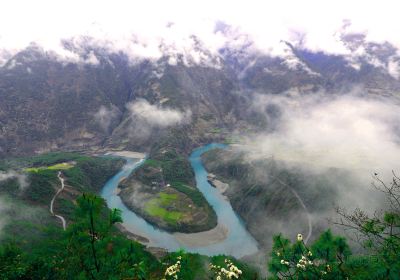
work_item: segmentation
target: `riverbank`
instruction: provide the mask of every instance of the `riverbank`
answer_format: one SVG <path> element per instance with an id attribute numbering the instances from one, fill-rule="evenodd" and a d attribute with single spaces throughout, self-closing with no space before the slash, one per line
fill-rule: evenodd
<path id="1" fill-rule="evenodd" d="M 123 234 L 129 239 L 134 240 L 138 242 L 143 244 L 144 245 L 148 244 L 151 241 L 145 237 L 141 236 L 142 235 L 135 234 L 125 228 L 123 224 L 116 224 L 116 226 L 122 234 Z"/>
<path id="2" fill-rule="evenodd" d="M 210 230 L 196 233 L 189 233 L 191 234 L 183 233 L 174 233 L 174 235 L 178 241 L 186 246 L 191 247 L 203 247 L 215 244 L 221 242 L 227 238 L 228 234 L 228 229 L 224 225 L 218 224 L 216 227 Z"/>
<path id="3" fill-rule="evenodd" d="M 224 194 L 229 188 L 229 184 L 223 182 L 217 179 L 216 175 L 212 173 L 209 173 L 207 177 L 207 181 L 211 184 L 210 185 L 219 190 L 221 194 Z"/>
<path id="4" fill-rule="evenodd" d="M 139 168 L 125 180 L 119 184 L 119 189 L 118 194 L 124 203 L 129 209 L 145 219 L 148 222 L 156 227 L 172 233 L 176 232 L 191 233 L 207 231 L 217 226 L 217 217 L 213 209 L 196 186 L 193 170 L 187 157 L 170 148 L 166 148 L 161 151 L 153 152 Z"/>
<path id="5" fill-rule="evenodd" d="M 202 157 L 203 164 L 210 173 L 216 176 L 209 176 L 208 180 L 217 187 L 223 187 L 216 182 L 216 178 L 229 184 L 229 188 L 224 191 L 224 195 L 228 198 L 233 208 L 240 216 L 245 223 L 247 228 L 257 240 L 263 249 L 268 250 L 273 246 L 271 236 L 281 233 L 288 235 L 294 233 L 303 233 L 306 241 L 311 238 L 312 232 L 312 223 L 310 214 L 303 199 L 307 197 L 307 193 L 311 193 L 309 186 L 300 180 L 301 174 L 295 173 L 295 170 L 288 170 L 272 159 L 254 162 L 249 162 L 240 151 L 236 151 L 233 149 L 220 150 L 204 153 Z"/>
<path id="6" fill-rule="evenodd" d="M 169 251 L 174 251 L 184 248 L 186 251 L 210 256 L 224 254 L 233 256 L 237 258 L 254 254 L 258 251 L 257 243 L 247 231 L 245 226 L 234 212 L 228 200 L 216 189 L 207 182 L 207 172 L 201 162 L 201 154 L 209 150 L 219 147 L 225 147 L 225 145 L 215 144 L 210 144 L 194 150 L 188 159 L 180 155 L 176 155 L 167 150 L 154 159 L 148 159 L 144 161 L 139 161 L 132 159 L 127 159 L 126 163 L 119 173 L 107 182 L 102 191 L 102 196 L 107 202 L 109 208 L 119 208 L 122 212 L 123 224 L 127 231 L 146 238 L 150 241 L 146 246 L 164 248 Z M 194 191 L 202 195 L 197 199 L 204 199 L 215 214 L 216 222 L 214 226 L 207 230 L 195 233 L 171 233 L 160 229 L 147 222 L 143 217 L 130 210 L 122 200 L 115 192 L 122 178 L 129 178 L 123 181 L 122 185 L 128 182 L 131 174 L 135 170 L 135 179 L 142 171 L 149 175 L 154 174 L 153 178 L 144 176 L 142 184 L 147 180 L 148 191 L 153 193 L 146 210 L 152 211 L 157 210 L 173 203 L 180 203 L 187 208 L 193 207 L 196 202 L 191 198 L 196 198 L 192 193 L 187 201 L 174 196 L 176 191 L 184 194 Z M 172 173 L 182 171 L 182 169 L 172 168 L 178 165 L 194 174 L 195 187 L 183 184 L 178 184 L 170 178 L 184 178 L 181 173 Z M 147 203 L 133 191 L 130 196 L 138 201 Z M 164 174 L 164 179 L 157 180 L 161 168 L 169 173 Z M 190 164 L 187 169 L 184 159 Z M 160 215 L 165 212 L 152 212 Z M 165 213 L 170 214 L 168 206 Z M 145 165 L 147 169 L 138 168 Z M 202 201 L 197 200 L 197 204 Z"/>
<path id="7" fill-rule="evenodd" d="M 130 178 L 122 182 L 116 190 L 116 192 L 126 206 L 128 208 L 143 218 L 149 223 L 158 228 L 171 232 L 193 233 L 207 231 L 214 228 L 217 224 L 217 219 L 215 214 L 211 211 L 211 207 L 207 205 L 199 205 L 189 196 L 184 193 L 179 191 L 172 185 L 157 188 L 153 185 L 146 185 L 135 178 Z M 189 189 L 188 185 L 186 188 Z"/>

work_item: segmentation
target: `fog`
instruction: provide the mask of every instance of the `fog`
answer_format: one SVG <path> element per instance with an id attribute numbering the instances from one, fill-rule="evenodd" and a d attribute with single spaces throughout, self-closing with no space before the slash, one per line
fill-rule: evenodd
<path id="1" fill-rule="evenodd" d="M 15 204 L 7 197 L 0 195 L 0 238 L 1 238 L 2 233 L 4 226 L 6 226 L 10 219 L 11 216 L 16 219 L 20 219 L 23 215 L 17 208 Z M 0 184 L 5 181 L 15 179 L 18 181 L 19 191 L 22 193 L 29 184 L 27 176 L 16 171 L 12 170 L 6 171 L 0 171 Z"/>
<path id="2" fill-rule="evenodd" d="M 152 136 L 157 138 L 157 132 L 166 128 L 183 124 L 185 124 L 191 121 L 191 111 L 187 110 L 183 111 L 158 104 L 150 104 L 146 99 L 138 99 L 127 104 L 126 107 L 128 116 L 118 129 L 122 130 L 132 138 L 138 140 L 138 139 L 146 141 Z"/>
<path id="3" fill-rule="evenodd" d="M 191 118 L 191 113 L 189 110 L 184 112 L 178 110 L 151 104 L 145 99 L 140 99 L 133 102 L 127 104 L 126 106 L 130 113 L 130 117 L 135 119 L 140 122 L 146 123 L 148 126 L 165 127 L 189 122 Z"/>
<path id="4" fill-rule="evenodd" d="M 9 205 L 1 196 L 0 198 L 0 213 L 2 213 L 2 215 L 0 215 L 0 239 L 1 237 L 4 226 L 7 224 L 8 221 L 8 217 L 10 216 L 4 214 L 5 212 L 6 214 L 10 206 Z"/>
<path id="5" fill-rule="evenodd" d="M 13 170 L 9 170 L 7 171 L 0 171 L 0 182 L 10 179 L 17 179 L 19 186 L 20 190 L 21 190 L 25 189 L 28 185 L 28 180 L 26 175 L 24 174 L 19 173 Z"/>
<path id="6" fill-rule="evenodd" d="M 335 207 L 342 207 L 350 211 L 358 207 L 369 213 L 386 208 L 382 195 L 372 186 L 374 174 L 386 182 L 391 182 L 393 172 L 400 172 L 400 146 L 399 135 L 400 107 L 395 99 L 373 98 L 363 94 L 362 88 L 343 94 L 328 94 L 324 92 L 309 94 L 301 94 L 294 90 L 281 95 L 256 94 L 253 101 L 253 109 L 264 116 L 268 124 L 268 130 L 238 136 L 240 140 L 239 145 L 235 145 L 235 150 L 244 153 L 245 159 L 255 167 L 254 175 L 262 182 L 269 185 L 268 171 L 253 163 L 273 160 L 277 163 L 278 169 L 287 170 L 298 178 L 299 184 L 291 186 L 305 202 L 314 227 L 325 228 L 332 225 L 327 225 L 327 218 L 337 218 L 334 211 Z M 291 221 L 290 227 L 285 221 L 271 219 L 266 226 L 260 226 L 259 230 L 267 232 L 281 231 L 294 238 L 296 233 L 291 230 L 302 228 L 303 234 L 307 234 L 307 225 L 303 215 L 298 221 Z"/>
<path id="7" fill-rule="evenodd" d="M 399 169 L 400 143 L 399 123 L 400 119 L 400 107 L 393 101 L 385 99 L 375 99 L 364 97 L 356 93 L 344 95 L 314 94 L 310 95 L 286 94 L 278 96 L 270 95 L 257 95 L 255 102 L 255 109 L 264 114 L 275 130 L 269 133 L 258 133 L 246 139 L 246 143 L 254 147 L 256 152 L 251 153 L 251 157 L 258 157 L 273 156 L 279 160 L 294 164 L 305 165 L 312 169 L 339 168 L 372 172 L 382 172 Z"/>
<path id="8" fill-rule="evenodd" d="M 101 127 L 104 132 L 110 132 L 111 129 L 118 117 L 120 117 L 122 113 L 120 111 L 116 106 L 112 105 L 108 109 L 106 106 L 102 105 L 94 115 L 94 119 L 97 124 Z"/>

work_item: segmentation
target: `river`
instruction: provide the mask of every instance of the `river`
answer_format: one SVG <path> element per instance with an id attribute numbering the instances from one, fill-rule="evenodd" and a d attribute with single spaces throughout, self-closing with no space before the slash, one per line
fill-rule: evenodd
<path id="1" fill-rule="evenodd" d="M 191 246 L 183 243 L 177 235 L 159 229 L 150 224 L 130 210 L 124 205 L 120 197 L 116 194 L 116 190 L 120 181 L 128 176 L 145 161 L 128 158 L 121 171 L 109 180 L 102 189 L 101 195 L 106 201 L 109 208 L 116 208 L 122 210 L 123 225 L 129 231 L 135 234 L 145 237 L 150 240 L 149 246 L 165 248 L 169 251 L 175 251 L 182 248 L 189 252 L 193 252 L 208 255 L 215 255 L 222 254 L 231 255 L 238 258 L 258 252 L 257 243 L 253 237 L 247 231 L 244 224 L 233 210 L 228 200 L 215 188 L 210 185 L 207 180 L 207 172 L 201 160 L 201 155 L 209 150 L 217 148 L 225 148 L 226 145 L 213 143 L 201 147 L 193 151 L 189 158 L 192 167 L 195 173 L 196 185 L 216 212 L 218 219 L 218 226 L 227 229 L 227 235 L 225 239 L 214 244 L 203 246 Z M 198 233 L 194 233 L 193 236 L 202 236 Z"/>

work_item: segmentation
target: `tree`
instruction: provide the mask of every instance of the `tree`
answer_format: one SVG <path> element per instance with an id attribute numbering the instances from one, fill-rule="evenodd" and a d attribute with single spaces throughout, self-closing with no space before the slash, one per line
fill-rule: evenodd
<path id="1" fill-rule="evenodd" d="M 370 269 L 369 277 L 380 279 L 399 279 L 400 275 L 400 179 L 394 172 L 392 181 L 388 184 L 381 180 L 375 172 L 373 185 L 376 189 L 384 194 L 388 205 L 384 211 L 376 211 L 371 217 L 360 209 L 356 209 L 353 213 L 349 213 L 344 209 L 338 207 L 337 212 L 340 216 L 339 220 L 334 223 L 353 232 L 356 237 L 357 242 L 368 252 L 368 258 L 364 258 L 363 263 L 363 270 Z"/>
<path id="2" fill-rule="evenodd" d="M 0 275 L 6 279 L 23 279 L 28 276 L 30 265 L 26 262 L 25 257 L 22 250 L 14 243 L 10 243 L 0 248 Z"/>
<path id="3" fill-rule="evenodd" d="M 298 235 L 298 240 L 293 244 L 281 235 L 275 236 L 270 260 L 268 264 L 269 270 L 272 274 L 271 279 L 394 279 L 400 279 L 400 179 L 395 173 L 391 184 L 385 184 L 375 173 L 374 187 L 385 195 L 388 204 L 384 211 L 376 211 L 372 217 L 359 209 L 349 214 L 345 209 L 338 208 L 339 219 L 333 223 L 353 232 L 360 245 L 366 250 L 364 254 L 352 255 L 344 237 L 334 236 L 329 230 L 321 234 L 319 238 L 308 248 L 302 239 L 302 235 Z"/>
<path id="4" fill-rule="evenodd" d="M 146 279 L 146 273 L 145 258 L 141 259 L 143 254 L 136 255 L 140 250 L 141 245 L 130 241 L 122 237 L 113 227 L 115 223 L 122 222 L 120 210 L 114 209 L 110 211 L 106 207 L 103 199 L 94 195 L 88 194 L 83 194 L 77 201 L 78 206 L 75 215 L 75 222 L 68 228 L 66 233 L 67 241 L 65 253 L 61 258 L 64 260 L 63 266 L 62 277 L 68 279 Z"/>
<path id="5" fill-rule="evenodd" d="M 298 234 L 296 242 L 292 243 L 281 235 L 274 236 L 273 248 L 268 267 L 273 276 L 269 279 L 346 279 L 347 273 L 343 265 L 351 253 L 347 244 L 344 238 L 333 236 L 330 230 L 321 234 L 318 240 L 317 239 L 310 248 L 304 243 L 302 235 Z"/>

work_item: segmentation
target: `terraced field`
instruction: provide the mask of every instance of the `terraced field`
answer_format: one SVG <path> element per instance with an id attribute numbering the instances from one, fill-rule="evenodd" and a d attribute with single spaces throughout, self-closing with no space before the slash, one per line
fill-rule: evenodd
<path id="1" fill-rule="evenodd" d="M 34 172 L 36 173 L 45 170 L 55 170 L 57 171 L 62 170 L 66 170 L 72 168 L 75 164 L 75 162 L 62 162 L 64 163 L 60 163 L 49 166 L 34 167 L 26 168 L 23 170 L 26 172 Z"/>

